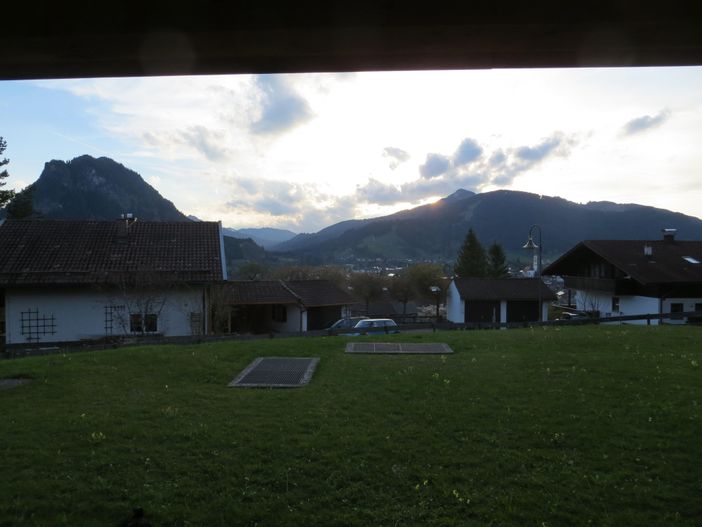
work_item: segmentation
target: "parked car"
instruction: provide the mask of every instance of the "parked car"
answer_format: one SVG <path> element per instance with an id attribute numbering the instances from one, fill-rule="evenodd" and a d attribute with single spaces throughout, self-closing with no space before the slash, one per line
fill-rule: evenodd
<path id="1" fill-rule="evenodd" d="M 362 320 L 365 320 L 369 317 L 363 316 L 358 316 L 354 317 L 349 317 L 340 319 L 335 322 L 327 329 L 332 331 L 337 330 L 349 329 L 354 328 L 356 324 Z"/>
<path id="2" fill-rule="evenodd" d="M 391 319 L 366 319 L 358 322 L 350 332 L 344 336 L 374 335 L 383 334 L 399 333 L 399 329 L 396 323 Z"/>

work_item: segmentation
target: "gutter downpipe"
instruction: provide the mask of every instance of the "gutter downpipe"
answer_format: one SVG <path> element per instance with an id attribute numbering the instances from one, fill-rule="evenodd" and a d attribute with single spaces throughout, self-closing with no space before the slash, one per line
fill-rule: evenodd
<path id="1" fill-rule="evenodd" d="M 285 284 L 283 280 L 279 280 L 279 282 L 284 289 L 288 291 L 291 295 L 295 297 L 298 303 L 298 307 L 300 312 L 299 323 L 299 331 L 302 335 L 303 331 L 303 313 L 307 312 L 306 306 L 304 304 L 301 297 L 298 296 L 290 287 Z"/>

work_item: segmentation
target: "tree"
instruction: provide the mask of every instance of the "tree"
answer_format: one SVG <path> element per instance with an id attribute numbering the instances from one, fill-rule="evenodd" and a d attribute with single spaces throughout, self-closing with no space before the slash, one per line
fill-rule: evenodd
<path id="1" fill-rule="evenodd" d="M 415 288 L 407 272 L 391 277 L 389 288 L 390 295 L 395 299 L 403 304 L 403 315 L 405 315 L 407 311 L 407 303 L 415 297 Z"/>
<path id="2" fill-rule="evenodd" d="M 350 279 L 350 283 L 352 290 L 352 294 L 365 303 L 365 312 L 368 313 L 370 302 L 379 299 L 382 295 L 385 282 L 382 277 L 371 273 L 353 273 Z"/>
<path id="3" fill-rule="evenodd" d="M 443 291 L 447 284 L 441 264 L 423 263 L 410 266 L 397 276 L 393 277 L 389 284 L 389 291 L 393 298 L 403 304 L 403 314 L 406 314 L 406 305 L 410 300 L 431 301 L 436 301 L 436 295 L 430 291 L 432 286 L 437 286 Z"/>
<path id="4" fill-rule="evenodd" d="M 487 264 L 485 251 L 476 236 L 472 228 L 470 228 L 459 252 L 457 260 L 454 266 L 454 273 L 460 277 L 485 277 Z"/>
<path id="5" fill-rule="evenodd" d="M 9 177 L 9 175 L 6 169 L 3 169 L 0 173 L 0 207 L 4 206 L 7 203 L 14 197 L 15 193 L 11 190 L 2 190 L 1 188 L 7 184 L 3 180 Z M 7 144 L 3 137 L 0 137 L 0 167 L 6 166 L 9 162 L 9 159 L 5 158 L 2 158 L 2 153 L 3 154 L 7 146 Z"/>
<path id="6" fill-rule="evenodd" d="M 29 185 L 15 195 L 7 205 L 6 210 L 8 219 L 24 219 L 33 217 L 37 215 L 33 207 L 33 186 Z"/>
<path id="7" fill-rule="evenodd" d="M 267 271 L 264 265 L 254 261 L 247 261 L 234 270 L 234 278 L 240 280 L 259 280 L 263 278 Z"/>
<path id="8" fill-rule="evenodd" d="M 134 334 L 155 334 L 161 331 L 159 318 L 169 299 L 169 293 L 179 287 L 181 283 L 176 277 L 170 276 L 165 273 L 151 272 L 141 272 L 134 274 L 124 273 L 114 277 L 114 282 L 109 289 L 109 305 L 105 307 L 106 333 L 110 335 L 116 335 L 120 332 L 125 335 Z M 108 319 L 110 328 L 108 330 Z"/>
<path id="9" fill-rule="evenodd" d="M 431 286 L 437 286 L 444 290 L 447 285 L 447 281 L 444 276 L 443 268 L 440 264 L 428 263 L 419 263 L 408 268 L 408 275 L 414 289 L 414 298 L 423 301 L 435 301 L 435 295 L 431 291 Z"/>
<path id="10" fill-rule="evenodd" d="M 487 261 L 487 276 L 494 278 L 500 278 L 507 277 L 509 274 L 505 253 L 501 245 L 494 241 L 488 250 Z"/>

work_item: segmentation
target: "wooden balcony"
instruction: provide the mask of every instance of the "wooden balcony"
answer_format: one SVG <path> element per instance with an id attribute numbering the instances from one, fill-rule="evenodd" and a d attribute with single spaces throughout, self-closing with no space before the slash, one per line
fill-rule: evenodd
<path id="1" fill-rule="evenodd" d="M 598 291 L 618 295 L 636 294 L 637 283 L 628 278 L 621 278 L 617 279 L 607 278 L 594 278 L 586 277 L 564 276 L 564 283 L 566 288 L 581 290 Z"/>

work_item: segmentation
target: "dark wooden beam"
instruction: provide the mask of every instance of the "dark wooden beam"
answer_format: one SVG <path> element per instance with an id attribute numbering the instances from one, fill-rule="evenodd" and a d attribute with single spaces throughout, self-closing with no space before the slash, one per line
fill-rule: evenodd
<path id="1" fill-rule="evenodd" d="M 0 40 L 0 79 L 196 74 L 386 70 L 689 65 L 702 65 L 702 7 L 691 2 L 603 1 L 575 2 L 532 1 L 474 2 L 432 2 L 416 6 L 400 1 L 370 1 L 342 2 L 310 0 L 296 2 L 203 0 L 182 5 L 170 2 L 16 2 L 4 7 Z"/>

